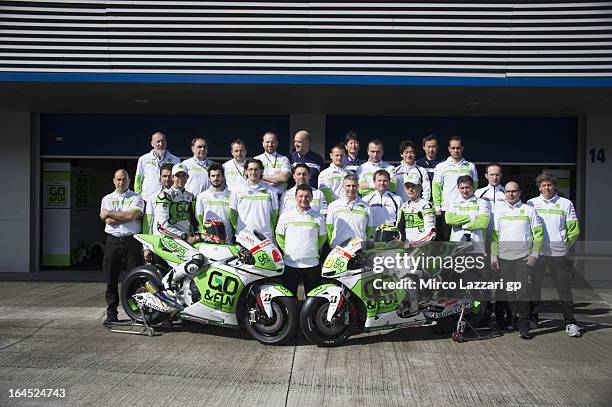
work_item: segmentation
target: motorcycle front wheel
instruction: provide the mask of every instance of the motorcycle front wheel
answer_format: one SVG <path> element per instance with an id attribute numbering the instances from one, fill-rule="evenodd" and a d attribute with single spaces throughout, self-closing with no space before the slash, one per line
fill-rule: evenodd
<path id="1" fill-rule="evenodd" d="M 282 345 L 294 338 L 297 332 L 299 315 L 295 297 L 276 297 L 271 300 L 272 312 L 272 317 L 267 317 L 264 310 L 260 309 L 255 296 L 249 295 L 246 304 L 246 312 L 244 313 L 243 322 L 247 331 L 251 336 L 262 344 L 271 345 Z M 252 315 L 256 316 L 255 321 L 251 321 Z"/>
<path id="2" fill-rule="evenodd" d="M 349 313 L 349 322 L 345 320 L 346 316 L 346 312 L 340 312 L 335 321 L 331 322 L 327 321 L 327 313 L 330 304 L 327 299 L 319 297 L 309 297 L 304 304 L 300 313 L 300 323 L 303 334 L 310 342 L 318 346 L 336 346 L 341 344 L 347 340 L 356 329 L 357 325 L 357 313 L 350 299 L 347 299 L 344 307 L 348 307 Z"/>
<path id="3" fill-rule="evenodd" d="M 122 305 L 124 310 L 130 319 L 139 322 L 143 322 L 143 316 L 137 306 L 136 301 L 131 297 L 135 294 L 147 292 L 145 285 L 148 280 L 158 287 L 161 285 L 161 278 L 159 273 L 154 266 L 145 265 L 136 268 L 129 272 L 125 278 L 121 286 L 120 296 Z M 144 309 L 144 317 L 149 325 L 154 325 L 160 323 L 168 318 L 168 314 L 162 313 L 155 310 Z"/>

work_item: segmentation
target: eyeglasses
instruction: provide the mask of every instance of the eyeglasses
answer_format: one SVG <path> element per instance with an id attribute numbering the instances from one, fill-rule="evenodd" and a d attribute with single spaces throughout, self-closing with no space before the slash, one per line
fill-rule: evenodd
<path id="1" fill-rule="evenodd" d="M 505 193 L 510 194 L 517 193 L 521 191 L 519 190 L 506 190 Z"/>

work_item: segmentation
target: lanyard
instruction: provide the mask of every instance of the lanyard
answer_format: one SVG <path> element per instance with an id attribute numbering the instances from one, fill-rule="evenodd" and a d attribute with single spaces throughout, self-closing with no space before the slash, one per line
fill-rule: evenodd
<path id="1" fill-rule="evenodd" d="M 239 175 L 243 178 L 245 178 L 245 172 L 244 170 L 241 172 L 238 166 L 235 161 L 236 160 L 232 160 L 233 163 Z"/>
<path id="2" fill-rule="evenodd" d="M 275 155 L 275 160 L 273 164 L 271 161 L 267 153 L 264 154 L 264 155 L 269 163 L 272 165 L 272 169 L 276 169 L 275 168 L 277 161 L 278 157 L 279 156 Z"/>

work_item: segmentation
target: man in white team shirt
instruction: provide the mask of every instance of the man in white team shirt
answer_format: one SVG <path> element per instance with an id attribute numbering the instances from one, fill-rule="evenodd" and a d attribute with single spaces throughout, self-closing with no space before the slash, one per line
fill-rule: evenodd
<path id="1" fill-rule="evenodd" d="M 310 174 L 310 167 L 302 162 L 293 166 L 293 178 L 295 182 L 295 186 L 283 193 L 280 200 L 280 214 L 296 207 L 296 192 L 297 186 L 304 184 L 308 185 Z M 327 211 L 327 202 L 322 192 L 315 188 L 311 188 L 311 198 L 310 207 L 317 212 L 321 213 L 324 217 Z"/>
<path id="2" fill-rule="evenodd" d="M 210 184 L 208 172 L 208 169 L 213 162 L 207 158 L 208 152 L 208 144 L 205 138 L 198 137 L 193 139 L 191 142 L 191 146 L 193 157 L 189 158 L 181 163 L 188 169 L 189 177 L 185 189 L 190 192 L 196 197 L 208 188 Z"/>
<path id="3" fill-rule="evenodd" d="M 449 139 L 448 151 L 450 155 L 446 160 L 439 163 L 434 170 L 434 177 L 432 183 L 432 199 L 437 216 L 444 217 L 444 213 L 455 200 L 460 199 L 460 194 L 457 188 L 457 179 L 462 176 L 469 175 L 474 182 L 474 188 L 477 188 L 478 176 L 475 165 L 463 158 L 464 145 L 460 136 L 454 136 Z M 438 238 L 448 240 L 450 231 L 447 225 L 440 221 L 437 225 Z"/>
<path id="4" fill-rule="evenodd" d="M 431 184 L 429 180 L 427 170 L 424 168 L 419 166 L 415 163 L 416 149 L 414 144 L 410 141 L 403 141 L 400 146 L 399 150 L 402 160 L 399 166 L 394 169 L 397 185 L 397 189 L 396 193 L 401 197 L 402 201 L 407 201 L 408 197 L 406 193 L 406 189 L 402 187 L 407 180 L 418 180 L 422 193 L 422 198 L 428 201 L 431 201 Z"/>
<path id="5" fill-rule="evenodd" d="M 151 136 L 151 145 L 153 148 L 150 152 L 142 156 L 138 160 L 135 178 L 134 191 L 140 194 L 144 200 L 146 205 L 151 205 L 153 200 L 155 199 L 162 186 L 160 182 L 159 174 L 161 166 L 165 163 L 176 164 L 180 162 L 180 159 L 172 154 L 167 149 L 167 140 L 165 135 L 158 131 Z M 146 214 L 143 220 L 143 229 L 148 230 L 153 219 L 148 217 Z"/>
<path id="6" fill-rule="evenodd" d="M 343 195 L 343 185 L 342 185 L 344 177 L 350 173 L 345 167 L 344 161 L 345 161 L 346 152 L 342 143 L 337 143 L 331 150 L 329 155 L 331 162 L 329 166 L 319 174 L 318 183 L 319 190 L 323 193 L 328 204 L 339 198 Z"/>
<path id="7" fill-rule="evenodd" d="M 230 219 L 230 209 L 231 191 L 225 186 L 224 169 L 219 163 L 213 163 L 209 168 L 208 173 L 210 181 L 210 187 L 198 195 L 196 199 L 196 219 L 197 217 L 200 232 L 205 232 L 205 225 L 209 219 L 218 219 L 222 221 L 225 227 L 226 241 L 230 245 L 234 240 L 233 228 Z"/>
<path id="8" fill-rule="evenodd" d="M 363 199 L 370 207 L 372 218 L 373 226 L 377 227 L 384 224 L 394 225 L 403 202 L 399 196 L 393 193 L 388 191 L 390 180 L 390 174 L 386 171 L 382 169 L 376 171 L 373 176 L 374 179 L 375 191 L 363 197 Z"/>
<path id="9" fill-rule="evenodd" d="M 491 214 L 486 235 L 486 253 L 490 255 L 490 250 L 491 234 L 493 229 L 494 215 L 496 206 L 505 203 L 506 200 L 504 188 L 501 184 L 502 175 L 502 167 L 498 164 L 493 162 L 486 165 L 485 176 L 488 182 L 487 186 L 476 190 L 474 194 L 477 198 L 483 199 L 489 203 L 491 207 Z M 498 326 L 508 325 L 512 319 L 512 313 L 507 302 L 502 300 L 498 301 L 496 299 L 495 306 L 495 313 Z M 486 279 L 488 282 L 493 276 L 493 272 L 489 267 L 485 267 Z M 491 308 L 488 308 L 482 324 L 488 323 L 492 310 Z"/>
<path id="10" fill-rule="evenodd" d="M 254 158 L 262 162 L 264 168 L 262 182 L 272 187 L 279 197 L 287 188 L 287 181 L 291 175 L 291 167 L 288 157 L 282 155 L 277 153 L 278 143 L 277 137 L 274 132 L 268 131 L 263 135 L 262 144 L 264 152 Z"/>
<path id="11" fill-rule="evenodd" d="M 247 150 L 244 140 L 240 139 L 236 139 L 231 142 L 230 151 L 233 158 L 223 164 L 225 182 L 229 190 L 232 191 L 239 189 L 246 181 L 245 167 L 244 167 L 246 158 Z"/>
<path id="12" fill-rule="evenodd" d="M 284 277 L 285 286 L 296 295 L 300 279 L 304 284 L 304 290 L 306 294 L 319 285 L 321 269 L 319 263 L 319 257 L 321 249 L 326 239 L 326 226 L 321 214 L 310 206 L 312 195 L 312 188 L 306 183 L 301 183 L 295 189 L 295 196 L 296 206 L 282 213 L 276 227 L 276 238 L 280 248 L 284 253 L 285 268 Z"/>
<path id="13" fill-rule="evenodd" d="M 567 257 L 568 251 L 578 238 L 580 233 L 579 225 L 574 206 L 571 201 L 557 195 L 557 177 L 551 173 L 543 173 L 535 179 L 541 195 L 531 199 L 526 203 L 534 207 L 543 224 L 544 236 L 544 242 L 541 253 L 535 268 L 535 274 L 533 294 L 534 299 L 531 312 L 531 321 L 537 325 L 538 317 L 536 308 L 541 298 L 541 289 L 545 268 L 549 268 L 553 278 L 561 303 L 566 326 L 566 333 L 572 337 L 580 337 L 581 333 L 573 314 L 573 298 L 571 290 L 571 275 L 568 270 L 568 261 Z"/>
<path id="14" fill-rule="evenodd" d="M 144 202 L 138 194 L 129 190 L 129 175 L 123 168 L 114 172 L 113 183 L 115 187 L 114 192 L 103 197 L 99 217 L 105 224 L 105 232 L 107 236 L 102 268 L 107 278 L 107 285 L 105 295 L 107 305 L 105 325 L 111 324 L 118 321 L 117 314 L 117 308 L 119 303 L 118 282 L 123 262 L 128 271 L 142 264 L 142 249 L 140 243 L 132 237 L 141 232 L 140 218 L 144 215 Z"/>
<path id="15" fill-rule="evenodd" d="M 173 164 L 166 163 L 161 166 L 160 173 L 160 180 L 162 187 L 158 192 L 157 196 L 163 189 L 170 188 L 173 184 L 173 179 L 172 174 Z M 146 206 L 146 216 L 149 216 L 150 219 L 155 219 L 155 198 L 151 204 Z M 144 259 L 146 263 L 152 263 L 154 260 L 154 256 L 153 252 L 143 247 Z M 153 220 L 149 225 L 149 227 L 146 231 L 143 227 L 143 233 L 150 234 L 159 234 L 158 230 L 154 226 Z"/>
<path id="16" fill-rule="evenodd" d="M 529 315 L 532 284 L 533 268 L 539 255 L 543 239 L 542 225 L 534 209 L 520 201 L 521 193 L 518 183 L 514 182 L 508 182 L 505 189 L 506 201 L 497 205 L 494 214 L 494 225 L 492 233 L 491 254 L 491 266 L 494 271 L 499 272 L 497 279 L 501 278 L 505 281 L 515 281 L 521 283 L 521 288 L 515 292 L 508 292 L 502 289 L 496 292 L 496 301 L 510 302 L 512 319 L 518 317 L 517 323 L 520 337 L 528 340 L 531 336 L 529 332 Z M 508 321 L 500 316 L 496 315 L 498 327 L 502 331 L 508 328 Z"/>
<path id="17" fill-rule="evenodd" d="M 359 193 L 362 197 L 370 193 L 375 190 L 373 176 L 376 171 L 380 169 L 386 170 L 390 175 L 391 182 L 389 188 L 390 192 L 395 192 L 397 184 L 394 173 L 394 169 L 392 165 L 382 160 L 384 152 L 384 144 L 382 140 L 378 139 L 374 139 L 368 143 L 367 154 L 368 152 L 368 161 L 362 164 L 359 168 Z"/>
<path id="18" fill-rule="evenodd" d="M 274 231 L 278 218 L 278 195 L 272 187 L 262 182 L 262 175 L 264 167 L 262 162 L 257 159 L 247 159 L 246 164 L 247 180 L 241 189 L 232 192 L 230 202 L 230 220 L 237 236 L 243 230 L 256 230 L 262 233 L 272 240 Z"/>
<path id="19" fill-rule="evenodd" d="M 448 206 L 445 215 L 445 222 L 452 227 L 450 238 L 451 242 L 471 241 L 473 245 L 472 253 L 485 254 L 485 238 L 491 212 L 490 206 L 488 202 L 475 196 L 473 192 L 474 190 L 474 182 L 470 175 L 463 175 L 456 180 L 457 188 L 460 194 L 459 198 L 454 201 L 453 204 Z"/>
<path id="20" fill-rule="evenodd" d="M 332 248 L 348 239 L 359 238 L 366 240 L 371 237 L 373 228 L 373 222 L 369 205 L 362 200 L 358 195 L 358 178 L 352 174 L 348 174 L 343 181 L 344 193 L 344 197 L 337 199 L 328 206 L 328 211 L 326 219 L 328 239 L 331 248 Z"/>

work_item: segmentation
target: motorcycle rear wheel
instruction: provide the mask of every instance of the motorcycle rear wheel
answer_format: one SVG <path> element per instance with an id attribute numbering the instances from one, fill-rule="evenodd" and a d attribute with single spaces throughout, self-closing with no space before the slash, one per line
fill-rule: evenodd
<path id="1" fill-rule="evenodd" d="M 124 280 L 121 286 L 120 296 L 122 305 L 124 310 L 130 319 L 137 322 L 143 322 L 143 317 L 140 313 L 135 301 L 132 297 L 134 294 L 146 292 L 145 283 L 150 280 L 158 288 L 161 284 L 161 277 L 156 271 L 149 269 L 153 266 L 141 266 L 130 271 Z M 155 325 L 162 322 L 167 319 L 169 315 L 155 310 L 146 309 L 143 314 L 148 324 Z"/>
<path id="2" fill-rule="evenodd" d="M 346 301 L 345 306 L 350 308 L 350 319 L 348 324 L 344 324 L 344 312 L 339 315 L 340 320 L 334 323 L 329 323 L 326 319 L 329 303 L 325 298 L 317 297 L 310 297 L 305 302 L 300 313 L 300 323 L 304 336 L 313 344 L 323 347 L 340 345 L 348 339 L 356 329 L 357 325 L 357 314 L 353 305 L 348 298 Z"/>
<path id="3" fill-rule="evenodd" d="M 299 317 L 297 303 L 295 297 L 274 297 L 271 302 L 273 317 L 267 318 L 263 310 L 258 309 L 257 298 L 250 294 L 246 304 L 246 311 L 243 318 L 243 323 L 247 331 L 251 336 L 262 344 L 271 345 L 283 345 L 295 337 L 298 327 L 298 319 Z M 252 324 L 250 320 L 250 310 L 256 309 L 256 313 L 261 316 L 258 321 Z"/>

